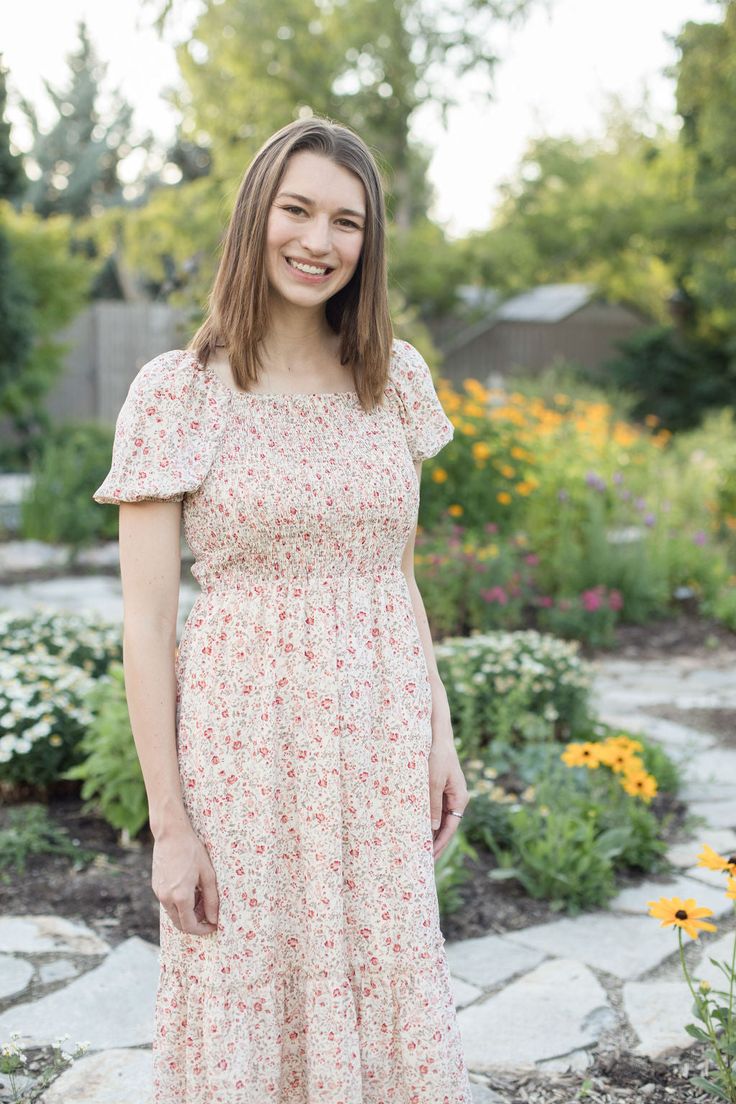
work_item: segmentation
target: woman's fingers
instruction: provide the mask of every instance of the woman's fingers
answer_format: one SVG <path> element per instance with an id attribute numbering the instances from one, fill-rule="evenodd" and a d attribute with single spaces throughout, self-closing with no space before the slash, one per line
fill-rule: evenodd
<path id="1" fill-rule="evenodd" d="M 199 919 L 208 921 L 216 928 L 218 920 L 219 900 L 216 877 L 213 867 L 208 861 L 200 876 L 202 914 Z"/>

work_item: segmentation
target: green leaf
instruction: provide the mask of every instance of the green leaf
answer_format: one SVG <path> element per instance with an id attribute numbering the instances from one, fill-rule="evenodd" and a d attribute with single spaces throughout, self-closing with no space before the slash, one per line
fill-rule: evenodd
<path id="1" fill-rule="evenodd" d="M 728 1104 L 732 1104 L 732 1098 L 721 1087 L 698 1076 L 691 1078 L 692 1083 L 698 1087 L 720 1099 L 725 1100 Z"/>

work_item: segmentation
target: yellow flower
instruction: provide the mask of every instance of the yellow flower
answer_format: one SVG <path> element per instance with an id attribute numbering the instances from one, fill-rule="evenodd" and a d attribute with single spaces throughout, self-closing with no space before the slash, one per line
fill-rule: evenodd
<path id="1" fill-rule="evenodd" d="M 623 788 L 626 792 L 632 796 L 638 796 L 648 804 L 657 792 L 657 786 L 655 778 L 644 771 L 638 771 L 626 774 L 620 781 Z"/>
<path id="2" fill-rule="evenodd" d="M 462 515 L 464 511 L 462 506 L 458 504 L 451 504 L 448 508 L 448 513 L 454 517 L 458 517 Z"/>
<path id="3" fill-rule="evenodd" d="M 615 745 L 631 752 L 643 750 L 643 746 L 640 741 L 634 739 L 623 733 L 606 738 L 606 744 L 611 745 Z"/>
<path id="4" fill-rule="evenodd" d="M 621 773 L 632 772 L 632 768 L 634 764 L 638 767 L 641 762 L 633 754 L 624 747 L 611 743 L 606 742 L 600 747 L 599 755 L 601 762 L 612 769 L 616 773 Z"/>
<path id="5" fill-rule="evenodd" d="M 502 504 L 509 504 L 512 500 L 511 496 L 507 491 L 502 491 L 497 494 L 497 500 Z"/>
<path id="6" fill-rule="evenodd" d="M 731 899 L 736 900 L 736 877 L 730 876 L 727 882 L 726 896 Z"/>
<path id="7" fill-rule="evenodd" d="M 448 478 L 448 474 L 446 470 L 442 468 L 435 468 L 432 473 L 431 477 L 434 482 L 441 483 L 445 482 Z"/>
<path id="8" fill-rule="evenodd" d="M 527 495 L 531 492 L 533 488 L 532 484 L 529 481 L 525 480 L 516 484 L 516 489 L 519 493 L 523 495 Z"/>
<path id="9" fill-rule="evenodd" d="M 711 988 L 711 983 L 706 979 L 701 979 L 699 983 L 699 987 L 702 992 L 708 992 Z"/>
<path id="10" fill-rule="evenodd" d="M 600 765 L 599 746 L 593 742 L 572 742 L 567 744 L 565 751 L 561 754 L 561 758 L 567 765 L 572 767 L 585 765 L 591 769 L 595 769 Z"/>
<path id="11" fill-rule="evenodd" d="M 57 733 L 53 733 L 49 738 L 49 742 L 52 746 L 57 747 L 62 744 L 62 737 Z"/>
<path id="12" fill-rule="evenodd" d="M 699 855 L 697 865 L 716 871 L 725 871 L 732 875 L 736 875 L 736 854 L 725 859 L 707 844 L 703 844 L 703 849 Z"/>
<path id="13" fill-rule="evenodd" d="M 473 444 L 471 450 L 475 459 L 480 460 L 486 460 L 491 454 L 491 448 L 486 442 L 478 441 Z"/>
<path id="14" fill-rule="evenodd" d="M 650 427 L 655 427 L 660 423 L 660 419 L 657 415 L 653 414 L 648 414 L 644 420 L 645 424 Z"/>
<path id="15" fill-rule="evenodd" d="M 515 473 L 515 469 L 508 465 L 501 465 L 499 468 L 500 473 L 506 478 L 510 479 L 514 477 Z"/>
<path id="16" fill-rule="evenodd" d="M 672 925 L 684 929 L 691 938 L 695 939 L 699 938 L 699 931 L 713 931 L 717 930 L 715 925 L 702 919 L 707 916 L 713 915 L 713 910 L 697 906 L 694 898 L 689 898 L 683 901 L 680 897 L 666 898 L 662 897 L 657 901 L 649 901 L 649 915 L 656 919 L 660 919 L 662 927 Z"/>

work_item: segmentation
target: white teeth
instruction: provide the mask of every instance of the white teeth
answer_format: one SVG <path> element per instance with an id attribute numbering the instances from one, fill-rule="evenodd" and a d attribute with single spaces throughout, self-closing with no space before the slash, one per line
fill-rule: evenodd
<path id="1" fill-rule="evenodd" d="M 290 258 L 287 258 L 287 263 L 296 268 L 309 274 L 322 275 L 326 273 L 327 269 L 326 267 L 319 268 L 316 266 L 311 266 L 299 263 Z"/>

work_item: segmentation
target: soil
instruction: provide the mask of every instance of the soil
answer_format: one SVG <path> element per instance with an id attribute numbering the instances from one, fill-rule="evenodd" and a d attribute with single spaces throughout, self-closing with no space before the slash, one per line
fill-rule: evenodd
<path id="1" fill-rule="evenodd" d="M 644 624 L 618 624 L 615 629 L 615 639 L 611 646 L 594 648 L 581 643 L 580 654 L 586 658 L 612 656 L 623 659 L 666 659 L 674 655 L 680 656 L 684 655 L 703 658 L 720 651 L 736 652 L 736 634 L 722 623 L 693 612 L 683 611 L 677 615 L 664 617 Z"/>
<path id="2" fill-rule="evenodd" d="M 661 718 L 682 724 L 695 730 L 716 736 L 721 747 L 736 748 L 736 709 L 703 708 L 681 709 L 666 703 L 656 704 L 645 707 L 642 711 Z"/>
<path id="3" fill-rule="evenodd" d="M 710 1076 L 705 1044 L 695 1043 L 687 1051 L 658 1060 L 635 1055 L 622 1049 L 596 1052 L 593 1064 L 584 1071 L 559 1074 L 537 1072 L 499 1078 L 489 1077 L 486 1082 L 504 1104 L 619 1104 L 711 1104 L 716 1098 L 705 1091 L 694 1087 L 690 1079 L 694 1076 Z"/>

